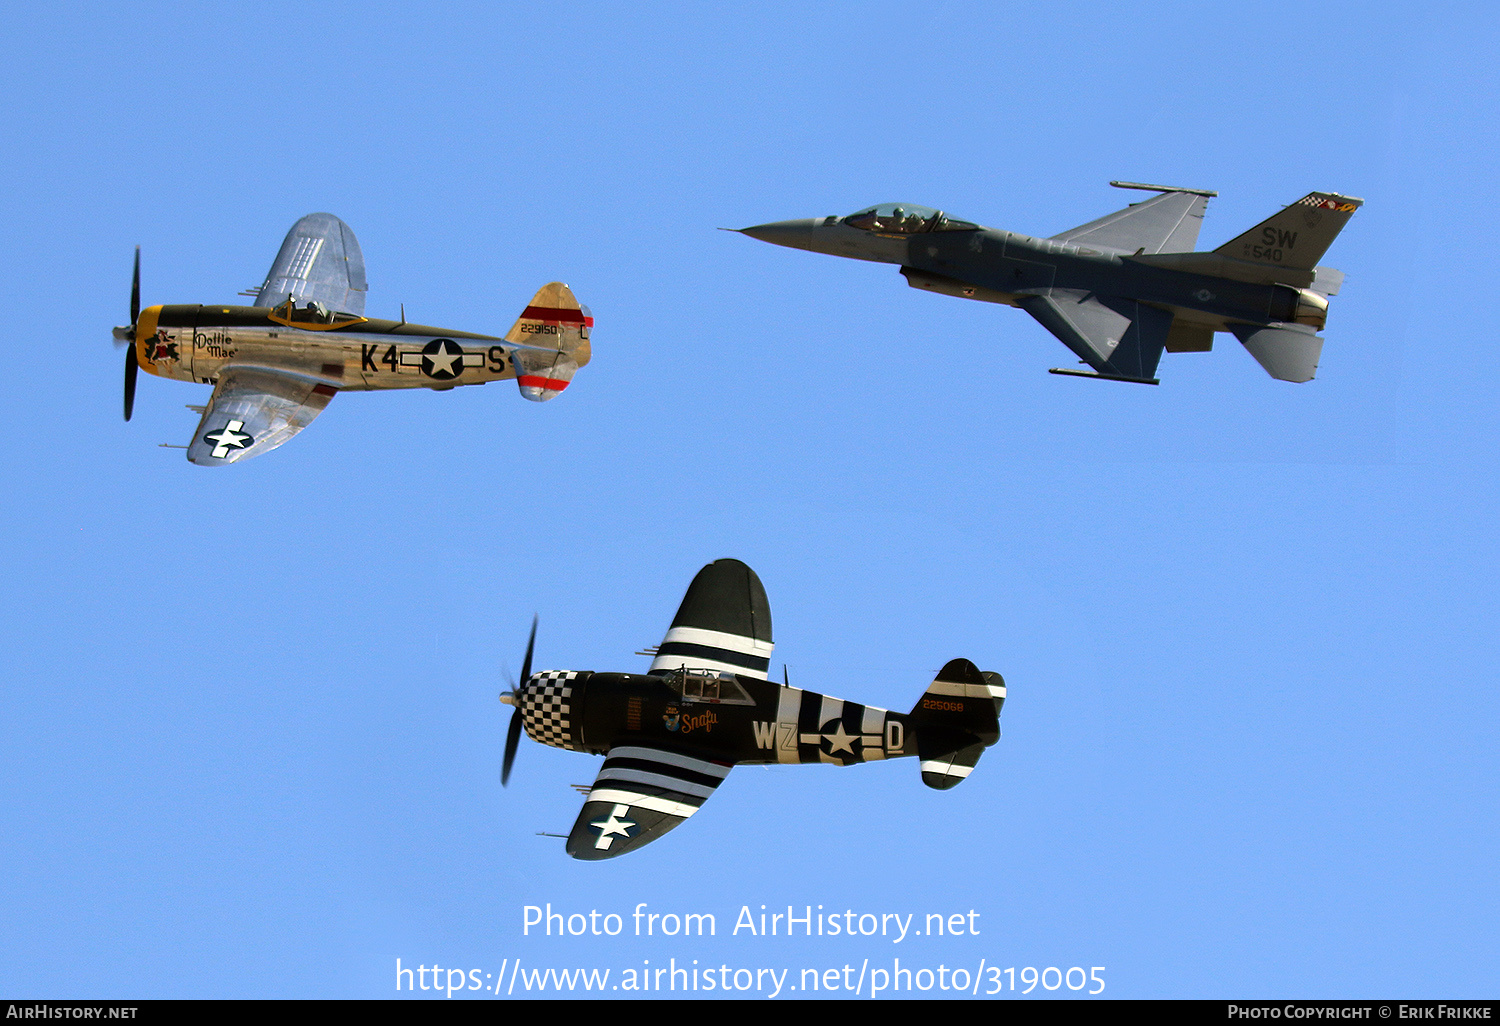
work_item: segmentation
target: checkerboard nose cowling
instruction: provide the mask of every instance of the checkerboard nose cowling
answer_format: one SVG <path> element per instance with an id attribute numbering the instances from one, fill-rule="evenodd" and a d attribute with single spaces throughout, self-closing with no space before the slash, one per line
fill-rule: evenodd
<path id="1" fill-rule="evenodd" d="M 522 688 L 518 697 L 524 728 L 529 737 L 541 743 L 567 749 L 577 749 L 577 720 L 573 710 L 575 683 L 581 675 L 576 671 L 543 671 L 532 675 Z"/>

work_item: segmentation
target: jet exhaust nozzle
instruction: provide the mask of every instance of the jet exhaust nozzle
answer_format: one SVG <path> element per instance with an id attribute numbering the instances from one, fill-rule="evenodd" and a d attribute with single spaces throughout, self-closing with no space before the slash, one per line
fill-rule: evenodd
<path id="1" fill-rule="evenodd" d="M 1309 326 L 1321 331 L 1326 325 L 1328 310 L 1328 301 L 1326 297 L 1309 289 L 1278 286 L 1275 291 L 1270 314 L 1272 320 Z"/>

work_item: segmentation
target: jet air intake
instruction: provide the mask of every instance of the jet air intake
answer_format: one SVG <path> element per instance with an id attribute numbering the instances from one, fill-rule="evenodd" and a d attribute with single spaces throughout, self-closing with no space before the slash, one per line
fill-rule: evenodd
<path id="1" fill-rule="evenodd" d="M 1326 297 L 1310 290 L 1280 285 L 1274 287 L 1268 316 L 1273 321 L 1302 324 L 1321 331 L 1326 325 L 1328 302 Z"/>

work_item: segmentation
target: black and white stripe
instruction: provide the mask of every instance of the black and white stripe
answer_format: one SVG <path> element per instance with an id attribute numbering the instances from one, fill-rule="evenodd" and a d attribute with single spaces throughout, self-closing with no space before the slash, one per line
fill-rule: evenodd
<path id="1" fill-rule="evenodd" d="M 640 746 L 617 746 L 609 752 L 585 802 L 605 802 L 655 812 L 684 819 L 692 815 L 714 791 L 730 770 L 729 765 L 698 758 L 667 750 Z"/>
<path id="2" fill-rule="evenodd" d="M 673 626 L 668 631 L 648 672 L 653 673 L 665 672 L 683 667 L 714 670 L 766 680 L 774 643 L 740 635 L 688 626 Z"/>

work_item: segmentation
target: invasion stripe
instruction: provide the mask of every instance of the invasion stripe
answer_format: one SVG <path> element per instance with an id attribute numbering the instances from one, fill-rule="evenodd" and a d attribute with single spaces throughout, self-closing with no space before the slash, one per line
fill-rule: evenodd
<path id="1" fill-rule="evenodd" d="M 640 785 L 655 785 L 680 796 L 705 799 L 713 794 L 716 784 L 706 785 L 692 782 L 668 775 L 634 769 L 604 767 L 596 780 L 595 787 L 605 780 Z"/>
<path id="2" fill-rule="evenodd" d="M 925 773 L 929 772 L 964 778 L 969 775 L 975 767 L 952 762 L 946 762 L 934 760 L 925 760 L 920 763 L 920 770 Z"/>
<path id="3" fill-rule="evenodd" d="M 626 805 L 675 816 L 686 819 L 697 811 L 697 806 L 682 803 L 659 797 L 645 795 L 635 792 L 613 789 L 596 789 L 590 792 L 585 804 L 596 802 Z"/>
<path id="4" fill-rule="evenodd" d="M 698 627 L 674 624 L 668 631 L 663 642 L 682 642 L 721 648 L 743 653 L 769 656 L 774 648 L 774 643 L 768 640 L 764 641 L 745 635 Z"/>
<path id="5" fill-rule="evenodd" d="M 701 759 L 665 750 L 640 746 L 617 746 L 609 752 L 606 762 L 618 758 L 630 758 L 641 759 L 656 763 L 674 766 L 723 779 L 729 771 L 729 765 Z"/>
<path id="6" fill-rule="evenodd" d="M 935 679 L 926 691 L 930 694 L 969 697 L 988 698 L 992 696 L 991 686 L 986 683 L 971 683 L 948 681 Z"/>
<path id="7" fill-rule="evenodd" d="M 732 665 L 760 671 L 764 675 L 769 668 L 769 658 L 750 655 L 712 646 L 694 644 L 683 642 L 665 642 L 658 648 L 658 658 L 671 655 L 704 657 Z"/>
<path id="8" fill-rule="evenodd" d="M 601 777 L 617 768 L 644 772 L 659 773 L 668 772 L 674 779 L 684 782 L 714 788 L 724 779 L 725 774 L 714 775 L 695 772 L 689 769 L 666 764 L 659 760 L 621 758 L 611 755 L 606 760 L 600 772 Z"/>

